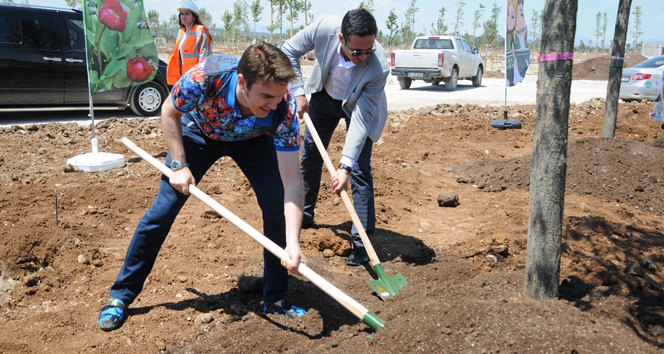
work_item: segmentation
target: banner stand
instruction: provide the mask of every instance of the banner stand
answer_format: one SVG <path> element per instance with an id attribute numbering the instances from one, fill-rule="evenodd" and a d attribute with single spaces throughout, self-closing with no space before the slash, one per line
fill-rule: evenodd
<path id="1" fill-rule="evenodd" d="M 98 151 L 98 140 L 95 136 L 95 128 L 93 102 L 93 98 L 90 89 L 89 67 L 87 37 L 85 47 L 86 55 L 86 70 L 88 77 L 89 111 L 89 115 L 91 118 L 92 140 L 91 138 L 92 152 L 85 154 L 76 156 L 67 160 L 67 164 L 72 166 L 75 171 L 94 172 L 104 171 L 116 167 L 122 167 L 125 165 L 124 156 L 120 154 L 116 154 L 101 152 Z M 85 30 L 85 21 L 83 21 Z M 85 32 L 87 36 L 87 29 Z"/>
<path id="2" fill-rule="evenodd" d="M 506 103 L 507 91 L 507 86 L 505 89 L 505 98 L 504 119 L 495 120 L 491 122 L 491 127 L 499 130 L 514 129 L 521 129 L 522 125 L 521 121 L 514 119 L 508 119 L 507 114 L 507 107 Z"/>

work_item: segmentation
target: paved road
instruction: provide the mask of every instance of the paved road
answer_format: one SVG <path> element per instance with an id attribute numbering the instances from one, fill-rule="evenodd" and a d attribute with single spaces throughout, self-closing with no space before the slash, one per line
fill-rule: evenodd
<path id="1" fill-rule="evenodd" d="M 417 108 L 445 103 L 454 104 L 471 104 L 500 106 L 504 105 L 505 99 L 504 79 L 484 79 L 481 87 L 475 88 L 468 80 L 460 81 L 456 91 L 446 91 L 443 84 L 436 86 L 419 81 L 413 81 L 411 88 L 406 90 L 401 89 L 396 79 L 390 75 L 386 88 L 386 93 L 388 101 L 388 110 L 401 110 L 411 108 Z M 17 124 L 22 125 L 37 123 L 60 122 L 76 122 L 82 125 L 89 125 L 91 121 L 86 110 L 63 112 L 56 111 L 40 112 L 30 112 L 0 113 L 0 127 Z M 598 81 L 576 80 L 572 82 L 571 102 L 578 103 L 594 98 L 604 98 L 607 81 Z M 528 75 L 525 81 L 507 90 L 507 104 L 536 104 L 536 76 Z M 125 118 L 133 118 L 137 116 L 128 108 L 123 111 L 95 111 L 95 120 L 98 121 L 112 117 Z"/>
<path id="2" fill-rule="evenodd" d="M 390 77 L 386 86 L 386 91 L 388 102 L 388 110 L 398 110 L 423 107 L 446 103 L 453 104 L 470 104 L 500 106 L 505 105 L 505 92 L 504 79 L 494 79 L 484 78 L 481 87 L 475 88 L 469 80 L 460 81 L 456 91 L 447 91 L 442 83 L 436 86 L 419 81 L 413 81 L 410 89 L 401 89 L 395 77 Z M 578 103 L 586 101 L 592 98 L 605 98 L 607 81 L 573 80 L 571 91 L 571 102 Z M 536 104 L 536 76 L 528 75 L 524 81 L 513 87 L 507 89 L 507 104 Z"/>

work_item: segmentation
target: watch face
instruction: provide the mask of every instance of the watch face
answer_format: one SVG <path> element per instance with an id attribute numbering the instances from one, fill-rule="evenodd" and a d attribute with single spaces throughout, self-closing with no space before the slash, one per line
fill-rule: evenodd
<path id="1" fill-rule="evenodd" d="M 174 171 L 176 171 L 180 169 L 180 162 L 176 160 L 175 160 L 173 161 L 172 161 L 171 165 L 171 169 Z"/>

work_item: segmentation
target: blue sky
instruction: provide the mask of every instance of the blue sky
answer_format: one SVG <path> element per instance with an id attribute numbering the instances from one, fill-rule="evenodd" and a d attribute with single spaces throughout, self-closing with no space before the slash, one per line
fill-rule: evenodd
<path id="1" fill-rule="evenodd" d="M 606 39 L 606 47 L 612 41 L 619 0 L 579 0 L 579 9 L 577 17 L 577 24 L 576 43 L 583 39 L 586 43 L 590 40 L 595 41 L 595 19 L 597 12 L 606 12 L 608 16 Z M 632 0 L 632 12 L 638 4 L 642 9 L 642 34 L 638 41 L 653 42 L 664 42 L 664 8 L 662 0 Z M 428 31 L 436 20 L 440 9 L 444 6 L 447 11 L 445 19 L 449 29 L 453 28 L 457 11 L 456 1 L 436 0 L 417 0 L 416 5 L 419 9 L 416 16 L 416 31 Z M 398 17 L 397 22 L 402 23 L 405 18 L 404 14 L 410 4 L 410 0 L 374 0 L 374 13 L 380 30 L 387 32 L 386 22 L 388 14 L 393 8 Z M 355 0 L 312 0 L 312 12 L 315 18 L 324 14 L 337 14 L 342 15 L 347 11 L 358 6 L 361 1 Z M 486 8 L 483 14 L 482 22 L 486 21 L 490 15 L 490 10 L 495 2 L 499 3 L 504 13 L 504 1 L 492 1 L 465 0 L 466 4 L 464 8 L 464 28 L 467 32 L 472 33 L 473 12 L 478 9 L 481 2 Z M 233 0 L 195 0 L 199 7 L 205 7 L 212 15 L 217 27 L 222 27 L 224 22 L 220 19 L 226 9 L 232 11 Z M 175 14 L 177 8 L 182 1 L 178 0 L 143 0 L 146 11 L 157 10 L 162 20 L 167 19 L 171 14 Z M 525 10 L 529 21 L 533 9 L 542 11 L 546 0 L 525 0 Z M 261 4 L 264 8 L 262 19 L 258 23 L 258 27 L 265 28 L 270 23 L 269 1 L 261 0 Z M 31 4 L 65 7 L 65 0 L 29 0 Z M 500 32 L 504 32 L 505 22 L 499 20 Z M 634 38 L 628 33 L 627 42 L 632 43 Z M 300 20 L 296 25 L 304 24 L 303 15 Z M 631 14 L 630 21 L 635 18 Z"/>

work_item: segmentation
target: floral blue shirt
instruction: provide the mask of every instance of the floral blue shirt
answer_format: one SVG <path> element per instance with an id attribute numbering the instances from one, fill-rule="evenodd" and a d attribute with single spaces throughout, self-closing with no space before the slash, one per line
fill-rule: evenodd
<path id="1" fill-rule="evenodd" d="M 285 117 L 274 117 L 275 111 L 271 111 L 265 119 L 254 116 L 243 118 L 236 101 L 237 69 L 239 58 L 221 54 L 207 57 L 189 70 L 180 78 L 173 88 L 171 94 L 174 106 L 179 112 L 188 113 L 203 133 L 211 139 L 221 141 L 240 141 L 266 134 L 273 135 L 276 151 L 299 151 L 300 141 L 300 133 L 298 121 L 296 117 L 297 108 L 295 98 L 287 91 L 283 98 L 287 105 Z M 272 124 L 275 118 L 281 120 L 275 131 L 272 128 Z"/>

